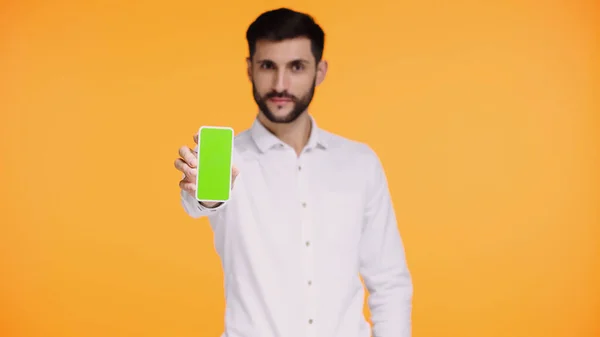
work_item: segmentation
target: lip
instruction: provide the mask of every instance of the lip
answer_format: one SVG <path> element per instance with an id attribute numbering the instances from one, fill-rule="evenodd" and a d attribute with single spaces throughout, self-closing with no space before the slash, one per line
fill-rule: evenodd
<path id="1" fill-rule="evenodd" d="M 272 101 L 272 102 L 280 104 L 285 103 L 291 102 L 291 100 L 289 99 L 275 98 L 271 98 L 270 101 Z"/>

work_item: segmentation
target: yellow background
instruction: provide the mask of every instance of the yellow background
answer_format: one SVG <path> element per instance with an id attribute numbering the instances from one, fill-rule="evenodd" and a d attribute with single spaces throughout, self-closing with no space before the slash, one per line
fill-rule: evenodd
<path id="1" fill-rule="evenodd" d="M 592 1 L 374 1 L 362 2 L 302 0 L 294 1 L 61 1 L 5 0 L 0 3 L 0 337 L 220 336 L 224 309 L 221 271 L 207 221 L 188 218 L 179 203 L 178 173 L 172 165 L 180 145 L 192 145 L 193 134 L 201 124 L 232 125 L 238 132 L 250 126 L 256 112 L 245 70 L 245 28 L 262 11 L 284 5 L 314 14 L 327 32 L 325 57 L 331 62 L 327 80 L 319 89 L 311 109 L 322 128 L 368 143 L 379 153 L 386 169 L 415 284 L 414 327 L 415 337 L 600 337 L 599 106 L 599 4 Z"/>

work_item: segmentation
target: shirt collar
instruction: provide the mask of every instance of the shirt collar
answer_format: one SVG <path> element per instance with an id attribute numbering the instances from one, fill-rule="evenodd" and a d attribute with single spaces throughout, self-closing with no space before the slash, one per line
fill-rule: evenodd
<path id="1" fill-rule="evenodd" d="M 268 130 L 264 126 L 256 117 L 250 131 L 251 136 L 261 152 L 265 152 L 277 146 L 284 146 L 283 142 Z M 309 115 L 311 123 L 311 131 L 306 148 L 314 148 L 319 147 L 326 149 L 328 146 L 324 132 L 318 127 L 313 117 Z"/>

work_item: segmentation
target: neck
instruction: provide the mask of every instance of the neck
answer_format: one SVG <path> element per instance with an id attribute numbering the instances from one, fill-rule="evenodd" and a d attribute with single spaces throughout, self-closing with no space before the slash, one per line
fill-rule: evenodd
<path id="1" fill-rule="evenodd" d="M 308 112 L 304 113 L 293 122 L 284 124 L 280 123 L 274 123 L 270 121 L 261 113 L 258 117 L 259 121 L 263 124 L 263 126 L 283 142 L 293 148 L 298 156 L 307 144 L 311 131 L 311 121 Z"/>

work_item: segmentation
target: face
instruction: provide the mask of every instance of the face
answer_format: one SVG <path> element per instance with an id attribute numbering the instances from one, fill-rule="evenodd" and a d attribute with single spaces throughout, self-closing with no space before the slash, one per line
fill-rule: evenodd
<path id="1" fill-rule="evenodd" d="M 252 83 L 254 98 L 262 114 L 273 123 L 291 123 L 304 113 L 305 113 L 312 100 L 315 91 L 315 87 L 323 81 L 327 67 L 326 61 L 322 61 L 317 64 L 312 53 L 310 40 L 306 38 L 296 38 L 277 42 L 261 40 L 256 43 L 256 50 L 252 59 L 248 59 L 248 75 Z"/>

